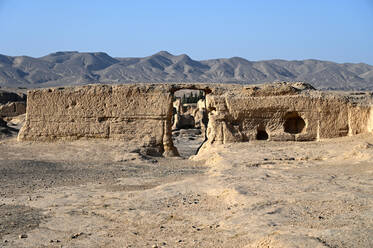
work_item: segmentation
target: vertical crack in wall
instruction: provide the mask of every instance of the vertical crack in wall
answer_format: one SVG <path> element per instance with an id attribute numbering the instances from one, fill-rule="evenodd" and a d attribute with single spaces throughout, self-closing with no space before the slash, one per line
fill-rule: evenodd
<path id="1" fill-rule="evenodd" d="M 347 111 L 348 109 L 347 113 L 348 117 L 348 132 L 347 136 L 352 136 L 353 134 L 353 132 L 351 124 L 351 110 L 349 106 L 347 106 Z"/>
<path id="2" fill-rule="evenodd" d="M 317 120 L 317 130 L 316 137 L 316 141 L 320 141 L 320 120 Z"/>
<path id="3" fill-rule="evenodd" d="M 368 132 L 373 132 L 373 106 L 371 106 L 370 109 L 369 120 L 368 118 L 367 128 Z"/>

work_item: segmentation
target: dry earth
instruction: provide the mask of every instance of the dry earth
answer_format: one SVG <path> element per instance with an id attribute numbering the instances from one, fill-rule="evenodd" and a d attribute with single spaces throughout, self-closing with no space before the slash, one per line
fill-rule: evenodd
<path id="1" fill-rule="evenodd" d="M 253 142 L 214 146 L 189 159 L 149 157 L 140 154 L 120 142 L 90 141 L 79 141 L 67 143 L 19 143 L 13 138 L 1 140 L 0 148 L 0 247 L 373 247 L 373 135 L 334 139 L 317 142 Z M 182 131 L 175 138 L 176 145 L 180 148 L 184 157 L 193 153 L 198 146 L 196 134 L 192 130 L 185 147 L 180 139 L 188 134 Z"/>

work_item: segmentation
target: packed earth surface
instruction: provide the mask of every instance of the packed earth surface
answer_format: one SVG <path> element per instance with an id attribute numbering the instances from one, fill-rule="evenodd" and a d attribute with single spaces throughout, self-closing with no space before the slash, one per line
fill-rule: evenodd
<path id="1" fill-rule="evenodd" d="M 181 153 L 181 157 L 168 158 L 147 156 L 140 150 L 131 148 L 125 142 L 98 140 L 48 143 L 36 142 L 17 142 L 14 136 L 2 139 L 0 145 L 0 247 L 373 247 L 373 136 L 368 134 L 312 142 L 289 142 L 255 141 L 212 146 L 195 154 L 202 140 L 197 130 L 175 130 L 173 137 L 175 145 Z"/>

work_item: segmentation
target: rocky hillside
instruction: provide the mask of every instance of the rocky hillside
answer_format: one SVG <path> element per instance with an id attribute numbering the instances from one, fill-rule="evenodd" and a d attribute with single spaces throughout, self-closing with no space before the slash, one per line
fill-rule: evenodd
<path id="1" fill-rule="evenodd" d="M 239 57 L 235 57 L 227 59 L 216 59 L 197 61 L 184 54 L 176 56 L 164 51 L 162 51 L 150 56 L 141 58 L 114 58 L 102 52 L 95 53 L 59 52 L 38 58 L 23 56 L 12 57 L 0 54 L 0 87 L 45 87 L 65 85 L 78 85 L 90 83 L 123 83 L 146 82 L 197 82 L 238 83 L 250 84 L 277 81 L 303 81 L 311 84 L 317 88 L 322 89 L 355 90 L 373 90 L 373 66 L 361 63 L 357 64 L 349 63 L 340 64 L 328 61 L 312 60 L 293 61 L 279 60 L 249 61 Z"/>

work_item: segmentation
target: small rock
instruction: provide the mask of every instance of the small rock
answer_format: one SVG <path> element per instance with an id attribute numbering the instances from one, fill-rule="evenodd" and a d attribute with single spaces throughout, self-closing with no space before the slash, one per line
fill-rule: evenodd
<path id="1" fill-rule="evenodd" d="M 152 248 L 158 248 L 160 247 L 156 244 L 152 245 Z"/>
<path id="2" fill-rule="evenodd" d="M 23 234 L 19 235 L 20 240 L 21 239 L 24 239 L 28 237 L 27 234 Z"/>
<path id="3" fill-rule="evenodd" d="M 82 235 L 84 233 L 82 232 L 74 234 L 71 236 L 71 239 L 74 239 Z"/>

